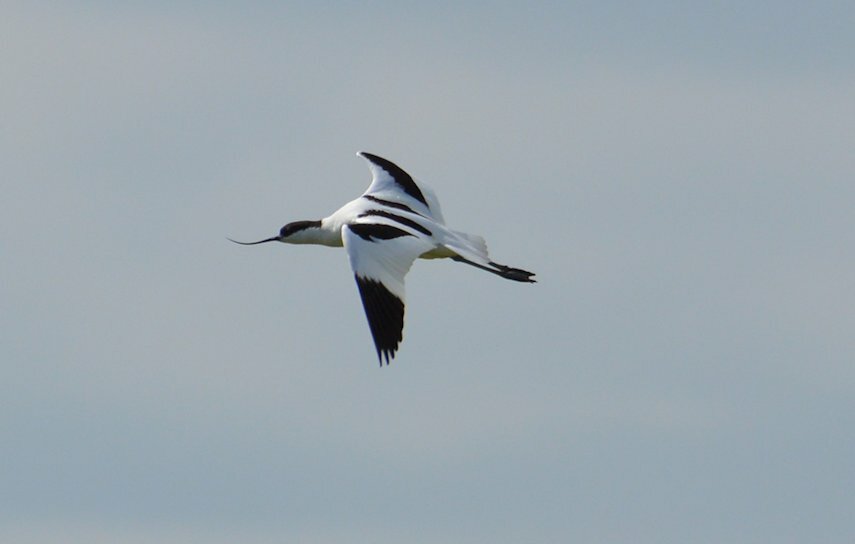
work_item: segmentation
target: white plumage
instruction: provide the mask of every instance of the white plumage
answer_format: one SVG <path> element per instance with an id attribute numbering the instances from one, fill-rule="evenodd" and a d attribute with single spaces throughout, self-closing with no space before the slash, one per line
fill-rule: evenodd
<path id="1" fill-rule="evenodd" d="M 373 179 L 365 193 L 322 220 L 292 222 L 282 227 L 278 236 L 255 242 L 235 242 L 245 246 L 275 241 L 297 244 L 315 244 L 346 248 L 381 365 L 394 357 L 401 339 L 404 321 L 405 287 L 404 279 L 412 264 L 418 258 L 448 258 L 474 266 L 511 280 L 533 283 L 533 273 L 493 262 L 488 255 L 486 243 L 482 237 L 447 229 L 436 195 L 427 185 L 418 182 L 392 162 L 369 153 L 359 151 L 358 155 L 368 160 Z"/>

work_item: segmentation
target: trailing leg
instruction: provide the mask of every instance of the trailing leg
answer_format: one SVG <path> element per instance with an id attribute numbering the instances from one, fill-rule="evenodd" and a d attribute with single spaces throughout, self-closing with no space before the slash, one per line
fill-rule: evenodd
<path id="1" fill-rule="evenodd" d="M 499 264 L 492 261 L 488 261 L 488 265 L 483 265 L 467 259 L 458 255 L 452 258 L 453 260 L 464 263 L 497 275 L 509 280 L 533 283 L 537 281 L 531 278 L 536 274 L 528 271 Z"/>

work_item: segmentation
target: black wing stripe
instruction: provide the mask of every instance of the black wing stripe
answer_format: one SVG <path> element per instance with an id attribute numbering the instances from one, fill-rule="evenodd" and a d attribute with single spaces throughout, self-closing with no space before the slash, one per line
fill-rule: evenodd
<path id="1" fill-rule="evenodd" d="M 420 214 L 404 204 L 384 199 L 379 198 L 371 195 L 364 195 L 364 198 L 379 204 L 404 211 L 420 215 Z"/>
<path id="2" fill-rule="evenodd" d="M 358 217 L 361 218 L 372 216 L 377 216 L 386 218 L 407 226 L 427 236 L 432 236 L 432 232 L 414 220 L 383 210 L 370 210 L 359 215 Z"/>
<path id="3" fill-rule="evenodd" d="M 388 240 L 404 236 L 414 236 L 414 235 L 391 225 L 366 223 L 356 223 L 347 226 L 352 232 L 367 241 L 374 241 L 377 239 L 384 240 Z"/>
<path id="4" fill-rule="evenodd" d="M 397 165 L 388 160 L 364 151 L 361 155 L 388 173 L 403 190 L 407 194 L 429 207 L 427 201 L 419 188 L 411 176 Z"/>
<path id="5" fill-rule="evenodd" d="M 392 293 L 379 281 L 354 275 L 356 280 L 369 326 L 375 345 L 379 361 L 382 367 L 384 356 L 387 366 L 394 357 L 402 337 L 402 333 L 404 322 L 404 302 L 398 297 Z"/>

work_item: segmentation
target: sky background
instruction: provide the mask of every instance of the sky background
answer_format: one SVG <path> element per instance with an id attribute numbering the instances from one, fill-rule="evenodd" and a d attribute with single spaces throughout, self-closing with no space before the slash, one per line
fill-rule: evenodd
<path id="1" fill-rule="evenodd" d="M 841 543 L 855 540 L 855 41 L 852 2 L 343 2 L 10 2 L 0 12 L 0 542 L 33 543 L 499 543 L 544 542 Z M 518 284 L 448 261 L 418 261 L 409 275 L 406 337 L 392 366 L 380 368 L 344 251 L 293 246 L 238 247 L 225 239 L 265 239 L 289 221 L 324 217 L 366 189 L 370 176 L 358 149 L 387 157 L 436 189 L 450 227 L 485 235 L 495 260 L 537 272 L 539 284 Z"/>

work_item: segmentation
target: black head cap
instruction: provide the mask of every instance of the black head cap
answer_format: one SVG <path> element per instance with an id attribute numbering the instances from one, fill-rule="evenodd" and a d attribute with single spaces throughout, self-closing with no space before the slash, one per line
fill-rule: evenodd
<path id="1" fill-rule="evenodd" d="M 310 221 L 306 220 L 288 223 L 280 229 L 280 238 L 285 238 L 297 232 L 311 228 L 320 228 L 321 224 L 321 220 Z"/>

